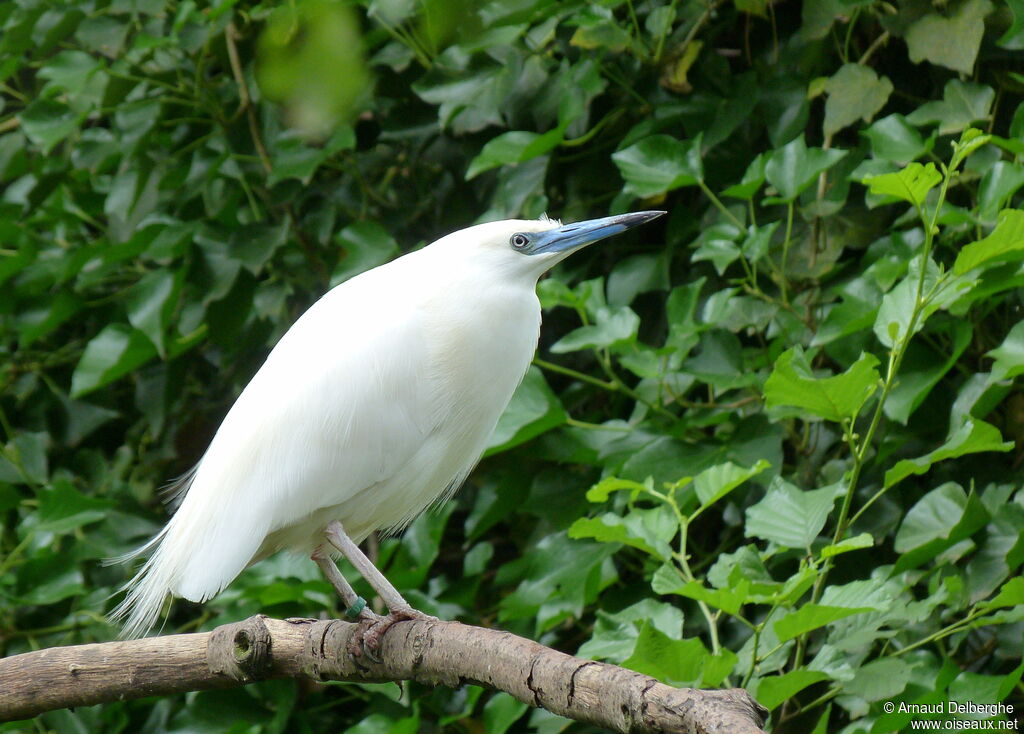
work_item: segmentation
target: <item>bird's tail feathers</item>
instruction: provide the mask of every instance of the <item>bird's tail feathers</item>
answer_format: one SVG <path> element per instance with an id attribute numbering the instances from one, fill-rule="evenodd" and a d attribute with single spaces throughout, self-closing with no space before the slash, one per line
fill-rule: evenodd
<path id="1" fill-rule="evenodd" d="M 126 596 L 109 615 L 110 620 L 122 624 L 121 638 L 136 638 L 145 635 L 155 624 L 163 608 L 171 587 L 175 572 L 166 553 L 161 553 L 161 542 L 168 532 L 170 524 L 150 541 L 134 551 L 106 561 L 107 564 L 127 563 L 143 555 L 152 553 L 131 580 L 121 587 L 118 592 L 126 592 Z"/>

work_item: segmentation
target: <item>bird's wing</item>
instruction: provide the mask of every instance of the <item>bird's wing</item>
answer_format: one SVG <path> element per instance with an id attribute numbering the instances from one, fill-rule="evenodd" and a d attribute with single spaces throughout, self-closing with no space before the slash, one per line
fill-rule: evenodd
<path id="1" fill-rule="evenodd" d="M 134 585 L 159 587 L 198 602 L 219 592 L 251 561 L 268 534 L 300 522 L 322 508 L 338 505 L 389 477 L 409 461 L 431 431 L 435 413 L 425 375 L 429 360 L 419 311 L 405 298 L 379 291 L 371 286 L 334 290 L 313 306 L 287 333 L 230 410 L 199 465 L 179 509 L 161 536 L 155 553 Z M 137 588 L 140 598 L 147 590 Z"/>

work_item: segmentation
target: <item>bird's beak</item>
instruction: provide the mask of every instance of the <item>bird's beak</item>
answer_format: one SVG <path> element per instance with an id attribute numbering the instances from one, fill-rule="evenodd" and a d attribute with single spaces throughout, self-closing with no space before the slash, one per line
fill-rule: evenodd
<path id="1" fill-rule="evenodd" d="M 629 213 L 569 224 L 553 229 L 533 234 L 528 253 L 532 255 L 547 253 L 568 253 L 587 245 L 645 223 L 661 216 L 667 212 L 655 210 Z"/>

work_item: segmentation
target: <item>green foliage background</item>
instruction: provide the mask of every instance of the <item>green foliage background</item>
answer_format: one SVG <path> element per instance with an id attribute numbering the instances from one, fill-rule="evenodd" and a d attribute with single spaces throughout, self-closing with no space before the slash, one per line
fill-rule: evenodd
<path id="1" fill-rule="evenodd" d="M 910 717 L 884 713 L 883 702 L 1008 701 L 1022 708 L 1024 495 L 1021 491 L 1024 241 L 1023 3 L 1019 0 L 817 0 L 385 1 L 264 3 L 139 0 L 17 1 L 0 5 L 0 654 L 115 637 L 103 615 L 130 570 L 101 562 L 138 545 L 166 520 L 158 487 L 195 463 L 231 402 L 293 319 L 334 283 L 478 220 L 551 214 L 571 221 L 636 208 L 667 208 L 668 218 L 575 256 L 539 288 L 547 311 L 539 358 L 494 436 L 492 449 L 454 501 L 373 550 L 390 579 L 426 612 L 521 633 L 560 649 L 626 665 L 677 685 L 746 685 L 771 711 L 774 731 L 892 732 Z M 209 732 L 552 732 L 585 728 L 471 686 L 458 691 L 277 681 L 237 690 L 54 712 L 0 731 Z M 164 632 L 205 629 L 258 612 L 279 616 L 337 615 L 336 601 L 309 561 L 281 556 L 255 566 L 205 607 L 175 602 Z"/>

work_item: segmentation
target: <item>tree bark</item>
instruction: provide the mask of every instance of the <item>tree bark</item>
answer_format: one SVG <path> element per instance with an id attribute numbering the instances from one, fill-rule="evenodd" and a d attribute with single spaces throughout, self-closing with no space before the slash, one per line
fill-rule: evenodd
<path id="1" fill-rule="evenodd" d="M 358 625 L 340 620 L 277 620 L 260 615 L 207 632 L 46 649 L 0 660 L 0 721 L 28 718 L 48 710 L 196 690 L 233 687 L 268 678 L 303 677 L 318 681 L 390 681 L 413 680 L 429 685 L 459 686 L 467 682 L 504 691 L 521 701 L 576 720 L 620 732 L 665 732 L 758 734 L 766 712 L 743 689 L 721 690 L 676 689 L 621 667 L 572 657 L 509 633 L 441 621 L 402 621 L 389 628 L 380 644 L 380 663 L 347 654 L 349 640 Z"/>

